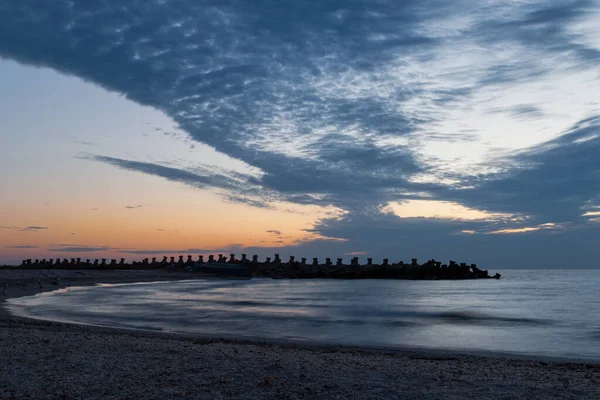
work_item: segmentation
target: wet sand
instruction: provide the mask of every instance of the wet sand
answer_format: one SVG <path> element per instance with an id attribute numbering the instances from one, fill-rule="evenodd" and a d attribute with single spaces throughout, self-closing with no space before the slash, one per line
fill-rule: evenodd
<path id="1" fill-rule="evenodd" d="M 365 399 L 464 399 L 600 399 L 600 365 L 581 363 L 519 359 L 508 355 L 467 355 L 454 352 L 404 349 L 378 349 L 217 339 L 204 337 L 81 326 L 13 317 L 0 307 L 0 398 L 46 398 L 51 399 L 90 398 L 107 399 L 172 398 L 213 399 L 228 398 L 251 399 L 275 398 L 338 399 L 354 398 Z M 58 288 L 93 284 L 193 279 L 198 275 L 160 271 L 30 271 L 0 271 L 0 294 L 6 282 L 8 289 L 1 298 L 24 296 Z"/>

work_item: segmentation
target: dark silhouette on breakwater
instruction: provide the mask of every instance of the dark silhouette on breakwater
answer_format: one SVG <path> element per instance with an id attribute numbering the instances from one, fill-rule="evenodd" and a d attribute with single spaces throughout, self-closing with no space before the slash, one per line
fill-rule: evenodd
<path id="1" fill-rule="evenodd" d="M 20 266 L 7 268 L 38 269 L 133 269 L 155 269 L 180 270 L 234 276 L 307 279 L 312 278 L 363 279 L 410 279 L 429 280 L 452 279 L 498 279 L 502 276 L 497 273 L 491 277 L 487 270 L 481 270 L 474 264 L 458 263 L 451 260 L 447 265 L 432 259 L 420 265 L 417 259 L 412 259 L 410 264 L 402 262 L 392 263 L 386 258 L 379 264 L 374 264 L 372 258 L 367 258 L 367 264 L 359 264 L 359 257 L 353 257 L 349 264 L 345 264 L 343 258 L 338 258 L 334 264 L 331 258 L 325 258 L 324 264 L 314 257 L 309 264 L 305 257 L 298 261 L 291 255 L 288 261 L 282 261 L 278 253 L 273 258 L 267 257 L 265 261 L 259 261 L 256 254 L 250 260 L 245 253 L 238 260 L 233 253 L 227 257 L 219 253 L 217 260 L 214 255 L 209 255 L 205 262 L 203 255 L 199 255 L 196 261 L 191 254 L 185 260 L 183 254 L 177 258 L 164 256 L 160 261 L 155 257 L 127 263 L 124 258 L 107 260 L 107 259 L 84 260 L 80 258 L 62 259 L 25 259 Z"/>

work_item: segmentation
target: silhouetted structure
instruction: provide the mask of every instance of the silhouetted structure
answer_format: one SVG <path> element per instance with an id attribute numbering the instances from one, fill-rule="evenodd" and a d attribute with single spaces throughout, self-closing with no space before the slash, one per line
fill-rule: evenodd
<path id="1" fill-rule="evenodd" d="M 303 257 L 299 263 L 294 256 L 290 255 L 288 261 L 283 264 L 279 254 L 275 254 L 273 260 L 267 256 L 264 262 L 260 262 L 257 255 L 253 255 L 250 261 L 245 253 L 240 260 L 236 259 L 234 254 L 230 254 L 228 258 L 218 253 L 218 259 L 213 255 L 208 255 L 208 262 L 204 261 L 203 255 L 198 255 L 198 260 L 194 261 L 192 255 L 188 255 L 185 261 L 183 255 L 179 256 L 177 262 L 173 256 L 164 256 L 160 262 L 154 256 L 150 261 L 147 257 L 140 261 L 134 261 L 128 264 L 123 257 L 117 264 L 117 259 L 111 259 L 109 264 L 106 259 L 96 259 L 92 262 L 88 258 L 84 263 L 80 258 L 62 259 L 26 259 L 17 267 L 4 266 L 3 268 L 43 269 L 151 269 L 158 268 L 187 270 L 191 271 L 202 270 L 201 266 L 209 266 L 216 273 L 221 270 L 236 271 L 240 268 L 246 269 L 251 276 L 258 276 L 276 278 L 322 278 L 355 279 L 485 279 L 493 278 L 498 279 L 502 276 L 497 273 L 493 276 L 489 275 L 488 271 L 479 269 L 476 264 L 458 263 L 451 259 L 447 265 L 432 259 L 423 264 L 419 264 L 417 259 L 411 259 L 411 264 L 406 264 L 402 261 L 390 264 L 389 259 L 384 258 L 381 264 L 374 264 L 372 258 L 367 258 L 365 265 L 360 265 L 358 256 L 352 257 L 349 264 L 344 264 L 342 257 L 337 258 L 335 265 L 328 257 L 322 265 L 315 256 L 309 266 Z"/>

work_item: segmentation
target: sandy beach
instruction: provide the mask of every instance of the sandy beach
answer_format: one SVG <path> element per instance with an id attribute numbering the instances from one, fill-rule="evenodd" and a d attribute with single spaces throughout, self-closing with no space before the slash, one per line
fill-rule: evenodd
<path id="1" fill-rule="evenodd" d="M 447 351 L 400 349 L 376 349 L 234 340 L 73 325 L 13 317 L 2 307 L 0 313 L 0 398 L 30 399 L 113 399 L 166 398 L 217 399 L 228 398 L 251 399 L 273 398 L 286 399 L 391 399 L 464 399 L 600 399 L 600 365 L 537 359 L 523 359 L 508 355 L 470 355 Z M 0 292 L 7 289 L 0 299 L 23 296 L 64 287 L 108 283 L 195 279 L 197 275 L 159 271 L 80 271 L 2 270 L 0 274 Z"/>

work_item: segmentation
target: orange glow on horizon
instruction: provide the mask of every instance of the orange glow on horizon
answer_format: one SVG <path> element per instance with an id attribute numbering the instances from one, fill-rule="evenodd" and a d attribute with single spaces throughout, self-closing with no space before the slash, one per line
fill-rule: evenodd
<path id="1" fill-rule="evenodd" d="M 20 202 L 14 195 L 9 207 L 0 210 L 0 219 L 3 225 L 14 229 L 0 228 L 0 255 L 3 259 L 44 258 L 69 258 L 74 257 L 101 258 L 105 257 L 135 259 L 155 256 L 121 252 L 131 250 L 168 250 L 181 251 L 187 249 L 223 249 L 245 247 L 276 247 L 289 246 L 323 237 L 307 232 L 319 219 L 340 216 L 342 211 L 333 207 L 301 206 L 286 203 L 272 204 L 272 209 L 255 208 L 245 204 L 224 202 L 219 195 L 209 191 L 191 189 L 175 183 L 160 182 L 155 191 L 138 202 L 128 202 L 133 208 L 128 208 L 121 199 L 98 197 L 104 201 L 78 203 L 74 195 L 62 204 L 30 204 L 36 201 Z M 108 249 L 92 252 L 65 252 L 51 251 L 62 247 L 74 247 L 79 246 Z M 29 224 L 49 228 L 30 231 L 22 231 Z M 169 186 L 174 191 L 164 190 L 164 186 Z M 95 204 L 103 204 L 98 207 L 90 208 Z"/>

